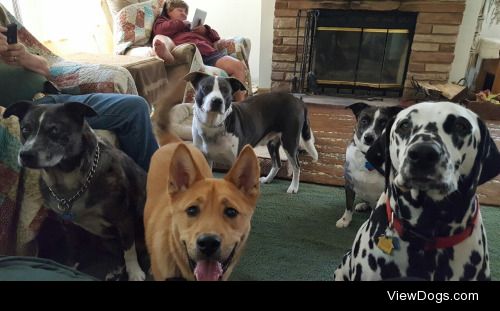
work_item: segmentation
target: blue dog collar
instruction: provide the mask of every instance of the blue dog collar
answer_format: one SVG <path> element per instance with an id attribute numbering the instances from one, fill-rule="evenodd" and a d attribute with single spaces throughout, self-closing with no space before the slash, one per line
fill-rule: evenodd
<path id="1" fill-rule="evenodd" d="M 366 161 L 365 164 L 365 168 L 369 171 L 373 171 L 375 168 L 370 162 Z"/>

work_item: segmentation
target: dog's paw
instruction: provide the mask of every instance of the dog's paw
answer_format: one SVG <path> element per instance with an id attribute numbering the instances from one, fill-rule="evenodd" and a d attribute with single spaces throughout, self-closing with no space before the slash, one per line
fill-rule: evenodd
<path id="1" fill-rule="evenodd" d="M 296 194 L 298 191 L 298 187 L 294 187 L 293 185 L 290 185 L 287 191 L 287 193 L 292 194 Z"/>
<path id="2" fill-rule="evenodd" d="M 336 281 L 345 281 L 349 280 L 349 277 L 343 273 L 342 269 L 339 266 L 335 271 L 333 275 L 333 280 Z"/>
<path id="3" fill-rule="evenodd" d="M 370 206 L 366 203 L 364 202 L 360 202 L 362 203 L 358 203 L 355 207 L 355 211 L 359 212 L 363 212 L 368 211 L 370 210 Z"/>
<path id="4" fill-rule="evenodd" d="M 122 275 L 124 271 L 125 267 L 123 266 L 120 266 L 116 267 L 116 269 L 109 272 L 108 272 L 104 278 L 105 281 L 118 281 Z"/>
<path id="5" fill-rule="evenodd" d="M 336 222 L 336 227 L 339 228 L 343 228 L 348 227 L 352 219 L 352 213 L 347 210 L 346 210 L 342 217 Z"/>
<path id="6" fill-rule="evenodd" d="M 144 281 L 146 277 L 145 273 L 140 269 L 135 269 L 132 271 L 128 271 L 128 275 L 129 281 Z"/>
<path id="7" fill-rule="evenodd" d="M 260 177 L 260 183 L 265 184 L 267 184 L 271 182 L 272 180 L 273 179 L 269 180 L 268 181 L 267 177 Z"/>
<path id="8" fill-rule="evenodd" d="M 339 219 L 336 223 L 336 227 L 339 228 L 343 228 L 348 227 L 351 221 L 352 220 L 348 220 L 343 217 Z"/>

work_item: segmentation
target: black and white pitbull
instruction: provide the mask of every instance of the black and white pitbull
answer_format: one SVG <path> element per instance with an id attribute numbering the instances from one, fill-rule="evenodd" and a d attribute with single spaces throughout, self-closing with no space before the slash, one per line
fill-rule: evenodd
<path id="1" fill-rule="evenodd" d="M 314 137 L 309 124 L 306 106 L 301 100 L 288 93 L 268 93 L 249 97 L 240 103 L 232 104 L 232 96 L 234 92 L 246 89 L 239 80 L 232 78 L 215 77 L 199 72 L 194 72 L 185 76 L 186 80 L 191 82 L 196 91 L 192 129 L 193 143 L 204 153 L 210 164 L 214 162 L 232 165 L 244 145 L 249 144 L 253 147 L 266 144 L 272 161 L 272 167 L 267 177 L 261 177 L 261 183 L 270 183 L 279 171 L 281 164 L 279 149 L 282 144 L 293 172 L 292 182 L 287 191 L 289 193 L 297 193 L 299 186 L 300 167 L 298 159 L 299 145 L 303 147 L 312 157 L 313 161 L 317 161 L 318 155 L 314 145 Z"/>
<path id="2" fill-rule="evenodd" d="M 145 280 L 145 275 L 138 263 L 136 248 L 136 238 L 144 240 L 142 218 L 145 201 L 146 174 L 138 165 L 123 152 L 102 142 L 91 129 L 84 118 L 98 115 L 92 108 L 81 103 L 73 102 L 61 104 L 35 105 L 27 100 L 11 105 L 4 113 L 4 118 L 14 115 L 19 118 L 22 137 L 22 144 L 18 157 L 19 164 L 29 168 L 41 170 L 40 186 L 45 206 L 65 220 L 73 223 L 94 235 L 120 244 L 129 280 Z"/>
<path id="3" fill-rule="evenodd" d="M 373 165 L 366 160 L 366 153 L 370 147 L 380 136 L 388 122 L 393 119 L 402 108 L 397 106 L 391 107 L 384 107 L 372 106 L 362 102 L 358 102 L 346 107 L 352 110 L 356 118 L 356 124 L 354 130 L 354 136 L 346 150 L 344 170 L 345 183 L 346 207 L 344 214 L 336 223 L 337 228 L 347 227 L 350 223 L 352 219 L 354 200 L 357 195 L 363 202 L 358 203 L 354 209 L 357 211 L 365 211 L 375 207 L 378 200 L 381 194 L 384 190 L 384 175 L 377 171 Z"/>
<path id="4" fill-rule="evenodd" d="M 373 165 L 378 166 L 385 162 L 386 187 L 369 219 L 360 227 L 354 241 L 352 250 L 346 254 L 334 274 L 335 280 L 373 280 L 406 278 L 432 280 L 490 280 L 489 259 L 487 241 L 476 194 L 477 187 L 500 173 L 500 154 L 485 125 L 474 113 L 459 105 L 448 102 L 424 102 L 412 106 L 400 112 L 393 122 L 389 123 L 383 135 L 368 151 L 367 158 Z"/>

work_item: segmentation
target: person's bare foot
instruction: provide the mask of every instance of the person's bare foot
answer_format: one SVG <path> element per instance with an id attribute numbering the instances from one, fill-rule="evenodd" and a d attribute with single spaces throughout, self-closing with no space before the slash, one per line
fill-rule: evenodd
<path id="1" fill-rule="evenodd" d="M 166 46 L 161 40 L 155 40 L 153 43 L 153 47 L 155 54 L 163 60 L 166 64 L 170 64 L 174 62 L 174 58 L 167 47 Z"/>

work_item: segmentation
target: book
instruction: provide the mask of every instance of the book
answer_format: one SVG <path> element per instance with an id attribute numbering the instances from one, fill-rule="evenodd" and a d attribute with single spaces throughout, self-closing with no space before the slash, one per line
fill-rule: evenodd
<path id="1" fill-rule="evenodd" d="M 206 11 L 201 10 L 197 8 L 194 14 L 193 21 L 192 19 L 191 26 L 191 30 L 197 27 L 205 24 L 205 20 L 207 13 Z"/>

